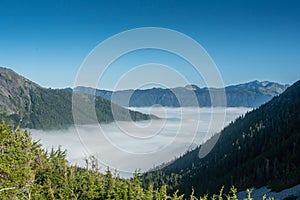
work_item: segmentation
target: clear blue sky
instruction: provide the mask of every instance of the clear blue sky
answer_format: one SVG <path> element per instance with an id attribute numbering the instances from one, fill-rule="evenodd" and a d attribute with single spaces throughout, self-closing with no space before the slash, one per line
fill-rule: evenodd
<path id="1" fill-rule="evenodd" d="M 59 88 L 72 86 L 79 66 L 90 51 L 102 41 L 115 34 L 129 29 L 141 27 L 164 27 L 179 31 L 191 37 L 201 44 L 211 56 L 217 65 L 223 78 L 225 85 L 234 84 L 254 80 L 267 80 L 291 84 L 300 78 L 300 1 L 296 0 L 241 0 L 237 1 L 229 0 L 184 1 L 164 0 L 114 1 L 88 0 L 84 1 L 66 0 L 33 1 L 29 0 L 0 0 L 0 65 L 10 68 L 39 84 L 46 87 Z M 200 81 L 193 80 L 192 82 L 202 85 Z M 110 84 L 103 86 L 109 89 Z"/>

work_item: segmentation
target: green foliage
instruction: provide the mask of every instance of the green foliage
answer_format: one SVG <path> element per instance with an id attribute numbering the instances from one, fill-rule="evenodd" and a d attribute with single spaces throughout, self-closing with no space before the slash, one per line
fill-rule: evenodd
<path id="1" fill-rule="evenodd" d="M 230 188 L 229 195 L 227 196 L 227 200 L 237 200 L 238 199 L 236 193 L 237 193 L 237 189 L 233 186 Z"/>
<path id="2" fill-rule="evenodd" d="M 59 199 L 110 200 L 114 199 L 131 200 L 183 200 L 185 195 L 178 195 L 178 190 L 172 195 L 168 195 L 166 184 L 155 190 L 151 183 L 148 188 L 142 188 L 141 173 L 137 170 L 132 179 L 122 179 L 117 175 L 113 175 L 109 168 L 105 174 L 100 173 L 96 159 L 92 158 L 86 162 L 86 167 L 82 168 L 69 165 L 66 159 L 66 151 L 59 149 L 48 152 L 42 149 L 39 144 L 33 142 L 29 133 L 18 130 L 13 130 L 3 122 L 0 128 L 0 199 L 47 199 L 54 200 Z M 210 198 L 206 195 L 198 198 L 193 194 L 189 196 L 189 200 L 206 200 Z M 228 199 L 236 199 L 236 189 L 232 188 L 231 193 L 228 194 Z M 223 187 L 217 197 L 222 200 L 223 192 Z"/>
<path id="3" fill-rule="evenodd" d="M 19 130 L 14 131 L 2 122 L 0 129 L 0 150 L 1 154 L 0 161 L 0 184 L 2 188 L 11 188 L 2 192 L 2 193 L 10 198 L 12 198 L 19 193 L 23 194 L 25 193 L 29 193 L 31 187 L 34 182 L 34 172 L 35 168 L 32 167 L 35 157 L 35 153 L 38 146 L 36 143 L 32 143 L 30 135 L 28 132 L 22 132 Z"/>

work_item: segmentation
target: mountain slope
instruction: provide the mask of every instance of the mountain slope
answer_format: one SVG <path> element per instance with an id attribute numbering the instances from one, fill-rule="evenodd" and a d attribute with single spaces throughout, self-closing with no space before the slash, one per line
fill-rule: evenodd
<path id="1" fill-rule="evenodd" d="M 108 100 L 112 100 L 116 104 L 128 107 L 142 107 L 151 106 L 157 104 L 170 107 L 189 106 L 211 106 L 210 94 L 209 91 L 215 94 L 217 94 L 222 90 L 213 88 L 200 88 L 194 85 L 187 85 L 186 87 L 168 88 L 170 89 L 155 88 L 143 90 L 124 90 L 115 92 L 104 90 L 96 90 L 96 95 Z M 277 83 L 265 81 L 262 82 L 256 81 L 251 82 L 227 87 L 225 89 L 228 107 L 257 107 L 268 101 L 274 96 L 281 94 L 289 85 L 282 85 Z M 82 92 L 89 93 L 92 88 L 79 88 Z M 191 98 L 195 95 L 196 97 L 196 102 Z M 223 104 L 218 106 L 224 106 Z M 178 98 L 181 102 L 179 103 Z"/>
<path id="2" fill-rule="evenodd" d="M 177 189 L 182 193 L 189 194 L 193 186 L 195 194 L 212 193 L 217 192 L 224 184 L 227 188 L 233 185 L 242 190 L 253 186 L 258 187 L 267 185 L 276 191 L 293 186 L 300 183 L 300 84 L 299 80 L 280 95 L 275 97 L 267 103 L 237 119 L 221 131 L 219 140 L 211 151 L 205 158 L 201 159 L 198 156 L 200 147 L 188 153 L 161 169 L 147 173 L 142 177 L 145 185 L 154 180 L 156 186 L 165 183 L 171 186 L 170 191 Z"/>
<path id="3" fill-rule="evenodd" d="M 72 111 L 72 92 L 62 89 L 49 89 L 43 88 L 9 69 L 0 67 L 0 120 L 4 120 L 13 125 L 28 128 L 42 129 L 65 128 L 73 124 L 74 123 Z M 95 105 L 97 117 L 99 122 L 110 122 L 114 120 L 114 117 L 111 110 L 111 102 L 100 97 L 95 98 Z M 119 106 L 113 105 L 117 111 L 116 116 L 119 120 L 128 120 L 126 117 L 127 110 Z M 130 115 L 133 120 L 138 120 L 149 119 L 151 116 L 129 110 Z M 88 98 L 92 98 L 90 95 L 84 95 Z"/>

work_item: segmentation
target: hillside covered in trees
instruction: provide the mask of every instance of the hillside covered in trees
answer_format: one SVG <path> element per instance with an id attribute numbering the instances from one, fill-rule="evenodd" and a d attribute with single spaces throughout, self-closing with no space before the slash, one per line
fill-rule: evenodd
<path id="1" fill-rule="evenodd" d="M 5 120 L 8 124 L 24 128 L 41 129 L 53 129 L 66 128 L 74 123 L 74 120 L 72 110 L 72 92 L 62 89 L 56 89 L 44 88 L 21 76 L 9 69 L 0 67 L 0 120 Z M 131 120 L 126 118 L 126 114 L 128 110 L 124 108 L 111 103 L 111 102 L 100 97 L 95 97 L 95 110 L 98 122 L 103 122 L 105 123 L 114 121 L 114 117 L 120 120 Z M 145 120 L 150 119 L 151 116 L 133 111 L 129 111 L 132 120 Z M 87 94 L 82 96 L 82 101 L 83 101 L 89 98 L 93 98 L 93 96 Z M 113 117 L 112 106 L 114 107 L 115 114 Z M 88 120 L 82 123 L 88 123 Z M 83 109 L 80 113 L 84 113 Z"/>
<path id="2" fill-rule="evenodd" d="M 144 174 L 143 179 L 143 183 L 145 187 L 151 183 L 156 187 L 166 184 L 169 185 L 168 191 L 173 192 L 178 189 L 180 193 L 188 195 L 191 193 L 193 188 L 196 195 L 207 193 L 211 194 L 216 192 L 225 184 L 225 191 L 228 191 L 228 187 L 233 185 L 242 190 L 253 186 L 257 188 L 263 186 L 267 185 L 276 191 L 293 186 L 300 183 L 300 81 L 297 81 L 282 94 L 275 97 L 267 103 L 237 119 L 221 131 L 219 140 L 209 154 L 200 160 L 199 155 L 199 151 L 201 146 L 187 153 L 167 166 Z"/>

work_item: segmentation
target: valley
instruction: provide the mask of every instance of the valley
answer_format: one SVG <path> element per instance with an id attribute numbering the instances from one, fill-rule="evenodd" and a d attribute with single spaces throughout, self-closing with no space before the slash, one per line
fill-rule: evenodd
<path id="1" fill-rule="evenodd" d="M 123 107 L 121 102 L 112 103 L 100 96 L 101 90 L 78 88 L 74 90 L 67 89 L 47 89 L 40 86 L 6 68 L 0 68 L 1 92 L 1 120 L 8 122 L 13 127 L 27 129 L 31 133 L 33 141 L 37 141 L 46 152 L 52 152 L 56 149 L 65 149 L 67 153 L 63 159 L 67 159 L 70 166 L 88 170 L 92 161 L 92 168 L 97 166 L 97 173 L 107 173 L 108 169 L 114 171 L 116 177 L 130 180 L 136 176 L 136 170 L 139 170 L 140 187 L 145 188 L 153 187 L 157 191 L 166 186 L 165 192 L 172 194 L 177 191 L 185 196 L 189 196 L 193 192 L 197 197 L 206 194 L 215 194 L 225 185 L 224 192 L 229 193 L 231 184 L 242 190 L 253 187 L 257 188 L 267 186 L 276 192 L 295 186 L 299 183 L 299 163 L 297 158 L 299 154 L 299 85 L 299 81 L 289 87 L 274 83 L 266 82 L 253 82 L 227 87 L 239 94 L 245 92 L 257 99 L 261 97 L 262 93 L 251 93 L 255 91 L 264 91 L 271 100 L 264 104 L 265 99 L 261 99 L 261 105 L 250 107 L 192 107 L 187 104 L 180 107 L 162 102 L 148 102 L 149 106 Z M 92 90 L 97 94 L 94 98 L 97 118 L 97 122 L 93 121 L 88 112 L 80 107 L 72 106 L 72 95 L 78 95 L 81 105 L 92 100 L 93 94 Z M 74 109 L 78 109 L 79 116 L 83 116 L 78 123 L 73 123 Z M 151 99 L 148 92 L 156 89 L 138 90 L 136 94 L 141 93 L 147 99 Z M 209 148 L 208 152 L 200 156 L 203 148 Z M 182 95 L 187 103 L 189 95 Z M 202 98 L 199 92 L 198 100 Z"/>
<path id="2" fill-rule="evenodd" d="M 96 125 L 88 125 L 74 127 L 64 130 L 43 131 L 34 129 L 30 130 L 34 140 L 39 140 L 43 147 L 49 150 L 53 147 L 56 148 L 60 147 L 67 150 L 67 158 L 71 164 L 85 166 L 85 159 L 93 156 L 97 158 L 103 172 L 109 166 L 113 171 L 115 170 L 122 176 L 127 178 L 132 176 L 137 168 L 145 172 L 157 166 L 175 159 L 179 157 L 186 152 L 195 148 L 200 144 L 203 143 L 205 138 L 211 137 L 214 133 L 218 132 L 236 118 L 251 110 L 248 108 L 226 108 L 226 117 L 224 123 L 214 127 L 210 127 L 210 119 L 213 114 L 218 115 L 217 118 L 222 118 L 221 109 L 213 110 L 207 108 L 203 108 L 198 110 L 194 108 L 174 108 L 160 107 L 156 108 L 146 107 L 141 108 L 129 108 L 137 111 L 149 114 L 153 114 L 161 118 L 160 120 L 144 121 L 140 121 L 133 124 L 129 122 L 124 122 L 105 124 L 101 124 L 100 127 Z"/>
<path id="3" fill-rule="evenodd" d="M 127 1 L 85 0 L 0 0 L 0 200 L 300 200 L 300 11 L 299 0 L 133 0 Z"/>

